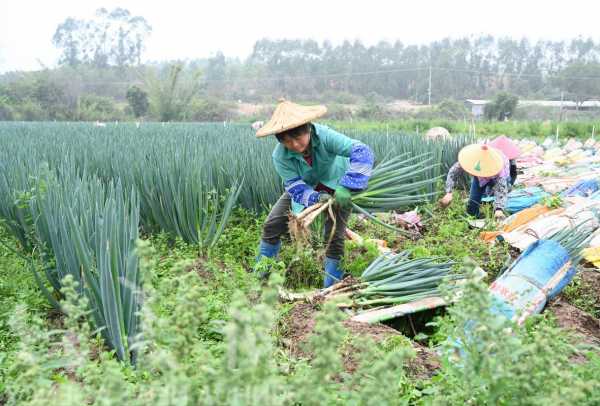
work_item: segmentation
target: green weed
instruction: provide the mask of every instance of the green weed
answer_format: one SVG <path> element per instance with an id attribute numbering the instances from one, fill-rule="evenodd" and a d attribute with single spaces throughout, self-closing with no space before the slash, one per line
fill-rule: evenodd
<path id="1" fill-rule="evenodd" d="M 277 322 L 278 306 L 277 288 L 282 282 L 281 276 L 275 271 L 262 291 L 245 295 L 239 290 L 232 296 L 226 320 L 213 326 L 223 339 L 219 341 L 209 340 L 201 333 L 208 317 L 203 299 L 210 291 L 194 273 L 186 272 L 186 267 L 181 264 L 170 272 L 171 278 L 167 287 L 160 285 L 156 288 L 149 282 L 145 287 L 145 305 L 142 311 L 143 333 L 136 343 L 138 356 L 136 369 L 131 369 L 116 361 L 114 355 L 103 351 L 97 352 L 96 341 L 82 317 L 87 311 L 87 303 L 77 297 L 72 281 L 63 280 L 64 308 L 68 310 L 64 329 L 49 332 L 23 310 L 14 314 L 12 327 L 18 329 L 22 338 L 17 357 L 10 367 L 10 374 L 14 377 L 6 391 L 7 404 L 45 405 L 50 397 L 64 405 L 144 404 L 262 404 L 277 405 L 300 404 L 362 404 L 371 401 L 381 404 L 404 404 L 416 395 L 401 367 L 409 356 L 405 346 L 391 346 L 384 352 L 371 342 L 347 340 L 347 333 L 340 323 L 342 315 L 335 307 L 326 306 L 318 317 L 313 336 L 308 344 L 315 357 L 312 361 L 290 359 L 278 348 L 272 332 Z M 358 367 L 352 376 L 345 372 L 340 354 L 344 345 L 356 346 Z M 148 273 L 155 265 L 155 256 L 147 244 L 142 244 L 139 251 L 142 273 Z M 165 295 L 169 297 L 169 309 L 160 315 L 154 312 L 165 300 Z"/>
<path id="2" fill-rule="evenodd" d="M 502 316 L 491 311 L 492 303 L 486 285 L 480 282 L 472 282 L 467 285 L 460 301 L 448 309 L 449 316 L 441 320 L 441 328 L 448 337 L 442 347 L 442 367 L 428 388 L 428 403 L 435 404 L 517 405 L 548 404 L 596 404 L 600 395 L 600 384 L 584 380 L 582 370 L 596 370 L 597 366 L 589 363 L 584 367 L 574 366 L 570 359 L 578 350 L 569 343 L 569 338 L 552 324 L 541 317 L 532 318 L 525 327 L 517 326 Z"/>
<path id="3" fill-rule="evenodd" d="M 18 343 L 18 334 L 9 328 L 9 318 L 14 314 L 16 305 L 21 304 L 25 305 L 29 313 L 39 316 L 51 308 L 39 290 L 32 273 L 26 260 L 4 246 L 7 245 L 16 251 L 18 243 L 14 238 L 10 237 L 4 228 L 0 227 L 0 354 L 0 400 L 7 377 L 5 373 L 14 356 Z"/>
<path id="4" fill-rule="evenodd" d="M 366 241 L 360 243 L 353 241 L 346 241 L 345 248 L 345 254 L 343 260 L 343 268 L 346 273 L 358 278 L 374 259 L 376 259 L 380 254 L 377 246 L 374 242 Z"/>
<path id="5" fill-rule="evenodd" d="M 580 271 L 565 288 L 562 294 L 566 299 L 567 301 L 576 307 L 592 315 L 597 318 L 600 318 L 600 302 L 598 299 L 600 293 L 596 291 L 595 287 L 586 284 L 584 279 Z M 597 271 L 588 271 L 592 273 Z"/>
<path id="6" fill-rule="evenodd" d="M 441 209 L 436 205 L 432 205 L 428 208 L 432 215 L 426 222 L 426 228 L 421 239 L 415 241 L 403 240 L 402 249 L 412 250 L 415 257 L 440 256 L 452 259 L 461 262 L 467 258 L 474 260 L 488 273 L 488 277 L 491 281 L 506 265 L 510 258 L 507 244 L 497 243 L 491 245 L 481 239 L 480 234 L 482 230 L 470 227 L 467 221 L 464 202 L 455 194 L 452 204 L 446 209 Z M 488 224 L 493 224 L 491 212 L 488 208 L 486 216 Z M 487 209 L 483 208 L 484 214 Z"/>

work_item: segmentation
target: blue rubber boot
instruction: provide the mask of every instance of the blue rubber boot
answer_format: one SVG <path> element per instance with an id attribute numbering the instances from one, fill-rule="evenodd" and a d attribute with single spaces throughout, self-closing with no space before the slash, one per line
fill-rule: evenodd
<path id="1" fill-rule="evenodd" d="M 340 281 L 343 277 L 343 271 L 339 268 L 339 264 L 340 260 L 338 259 L 333 259 L 326 256 L 324 263 L 325 271 L 324 284 L 324 288 L 330 287 L 332 285 Z"/>
<path id="2" fill-rule="evenodd" d="M 278 254 L 280 250 L 281 245 L 281 241 L 279 241 L 275 244 L 268 243 L 261 239 L 259 246 L 259 252 L 256 258 L 256 263 L 260 262 L 260 259 L 264 257 L 271 258 L 275 258 Z M 259 276 L 262 280 L 268 278 L 268 272 L 262 271 Z M 256 272 L 256 267 L 255 270 Z"/>

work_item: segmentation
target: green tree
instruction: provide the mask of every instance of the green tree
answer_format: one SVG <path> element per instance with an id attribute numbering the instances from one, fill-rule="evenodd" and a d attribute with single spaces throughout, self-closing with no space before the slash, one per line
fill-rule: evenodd
<path id="1" fill-rule="evenodd" d="M 489 120 L 496 120 L 500 121 L 505 120 L 512 117 L 518 104 L 518 97 L 507 92 L 498 93 L 490 103 L 486 104 L 484 112 L 485 117 Z"/>
<path id="2" fill-rule="evenodd" d="M 558 81 L 559 86 L 567 92 L 569 98 L 573 99 L 579 107 L 584 101 L 593 97 L 596 98 L 600 96 L 600 63 L 596 62 L 574 62 L 561 71 Z"/>
<path id="3" fill-rule="evenodd" d="M 55 47 L 62 49 L 62 53 L 59 60 L 59 64 L 64 64 L 70 66 L 76 66 L 81 63 L 84 57 L 82 54 L 85 38 L 84 21 L 68 17 L 65 21 L 58 25 L 53 37 L 52 42 Z"/>
<path id="4" fill-rule="evenodd" d="M 87 121 L 94 121 L 98 120 L 102 121 L 115 120 L 121 119 L 122 114 L 117 107 L 114 99 L 90 94 L 91 95 L 84 95 L 79 99 L 77 116 L 78 120 Z"/>
<path id="5" fill-rule="evenodd" d="M 47 113 L 49 119 L 56 120 L 66 119 L 69 102 L 65 94 L 65 89 L 53 80 L 47 72 L 41 72 L 35 81 L 33 92 L 33 97 Z"/>
<path id="6" fill-rule="evenodd" d="M 222 97 L 225 95 L 226 85 L 225 81 L 227 72 L 227 62 L 223 53 L 219 51 L 216 55 L 208 60 L 205 72 L 205 76 L 207 84 L 207 89 L 210 94 L 218 97 Z"/>
<path id="7" fill-rule="evenodd" d="M 160 75 L 160 73 L 150 73 L 147 78 L 150 100 L 150 108 L 153 115 L 160 121 L 174 121 L 186 119 L 185 114 L 188 106 L 193 97 L 198 94 L 201 86 L 200 77 L 202 76 L 200 71 L 189 72 L 184 70 L 184 65 L 180 63 L 176 63 L 169 66 L 166 77 Z"/>
<path id="8" fill-rule="evenodd" d="M 129 104 L 133 111 L 136 118 L 146 115 L 148 111 L 149 107 L 148 93 L 139 87 L 133 84 L 127 91 L 126 97 Z"/>
<path id="9" fill-rule="evenodd" d="M 0 121 L 9 121 L 13 119 L 13 110 L 11 106 L 6 98 L 0 96 Z"/>
<path id="10" fill-rule="evenodd" d="M 435 107 L 436 113 L 444 117 L 450 118 L 456 120 L 464 120 L 468 114 L 468 110 L 466 108 L 463 103 L 450 99 L 446 99 L 442 101 Z"/>
<path id="11" fill-rule="evenodd" d="M 95 18 L 88 20 L 81 20 L 70 17 L 58 26 L 52 39 L 53 45 L 62 50 L 62 54 L 59 63 L 70 66 L 75 66 L 82 63 L 88 63 L 100 67 L 105 67 L 110 65 L 122 67 L 141 63 L 141 54 L 143 50 L 145 40 L 152 30 L 147 21 L 142 16 L 132 16 L 128 10 L 119 7 L 109 11 L 104 8 L 100 8 L 96 12 Z"/>

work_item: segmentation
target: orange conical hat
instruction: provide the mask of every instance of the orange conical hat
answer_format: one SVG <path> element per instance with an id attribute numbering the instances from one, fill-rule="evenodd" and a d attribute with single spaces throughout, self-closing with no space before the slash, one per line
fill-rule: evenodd
<path id="1" fill-rule="evenodd" d="M 256 137 L 262 137 L 279 133 L 299 126 L 310 122 L 313 120 L 323 116 L 327 112 L 327 108 L 323 105 L 311 106 L 303 106 L 289 101 L 281 100 L 277 106 L 270 120 L 256 132 Z"/>
<path id="2" fill-rule="evenodd" d="M 491 177 L 497 175 L 502 169 L 504 165 L 504 160 L 501 152 L 487 145 L 472 144 L 462 148 L 458 155 L 458 160 L 462 168 L 468 173 L 474 176 L 483 177 Z"/>

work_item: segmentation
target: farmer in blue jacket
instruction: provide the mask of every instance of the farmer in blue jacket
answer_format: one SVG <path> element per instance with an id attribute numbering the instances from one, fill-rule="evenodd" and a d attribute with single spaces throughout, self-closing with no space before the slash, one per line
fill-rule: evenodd
<path id="1" fill-rule="evenodd" d="M 326 201 L 333 195 L 337 204 L 334 208 L 335 226 L 333 237 L 327 247 L 324 266 L 325 270 L 324 287 L 328 287 L 340 280 L 344 275 L 338 264 L 343 255 L 346 223 L 351 211 L 351 191 L 366 189 L 375 159 L 370 148 L 361 142 L 350 138 L 323 125 L 310 122 L 324 115 L 327 110 L 325 106 L 303 106 L 287 101 L 280 101 L 269 122 L 257 131 L 257 137 L 275 135 L 279 142 L 272 154 L 273 163 L 276 171 L 282 180 L 285 191 L 272 208 L 264 225 L 257 260 L 263 257 L 277 257 L 281 244 L 280 237 L 288 231 L 288 214 L 290 210 L 295 214 L 320 201 Z M 330 235 L 333 222 L 328 216 L 325 225 L 325 236 Z"/>

